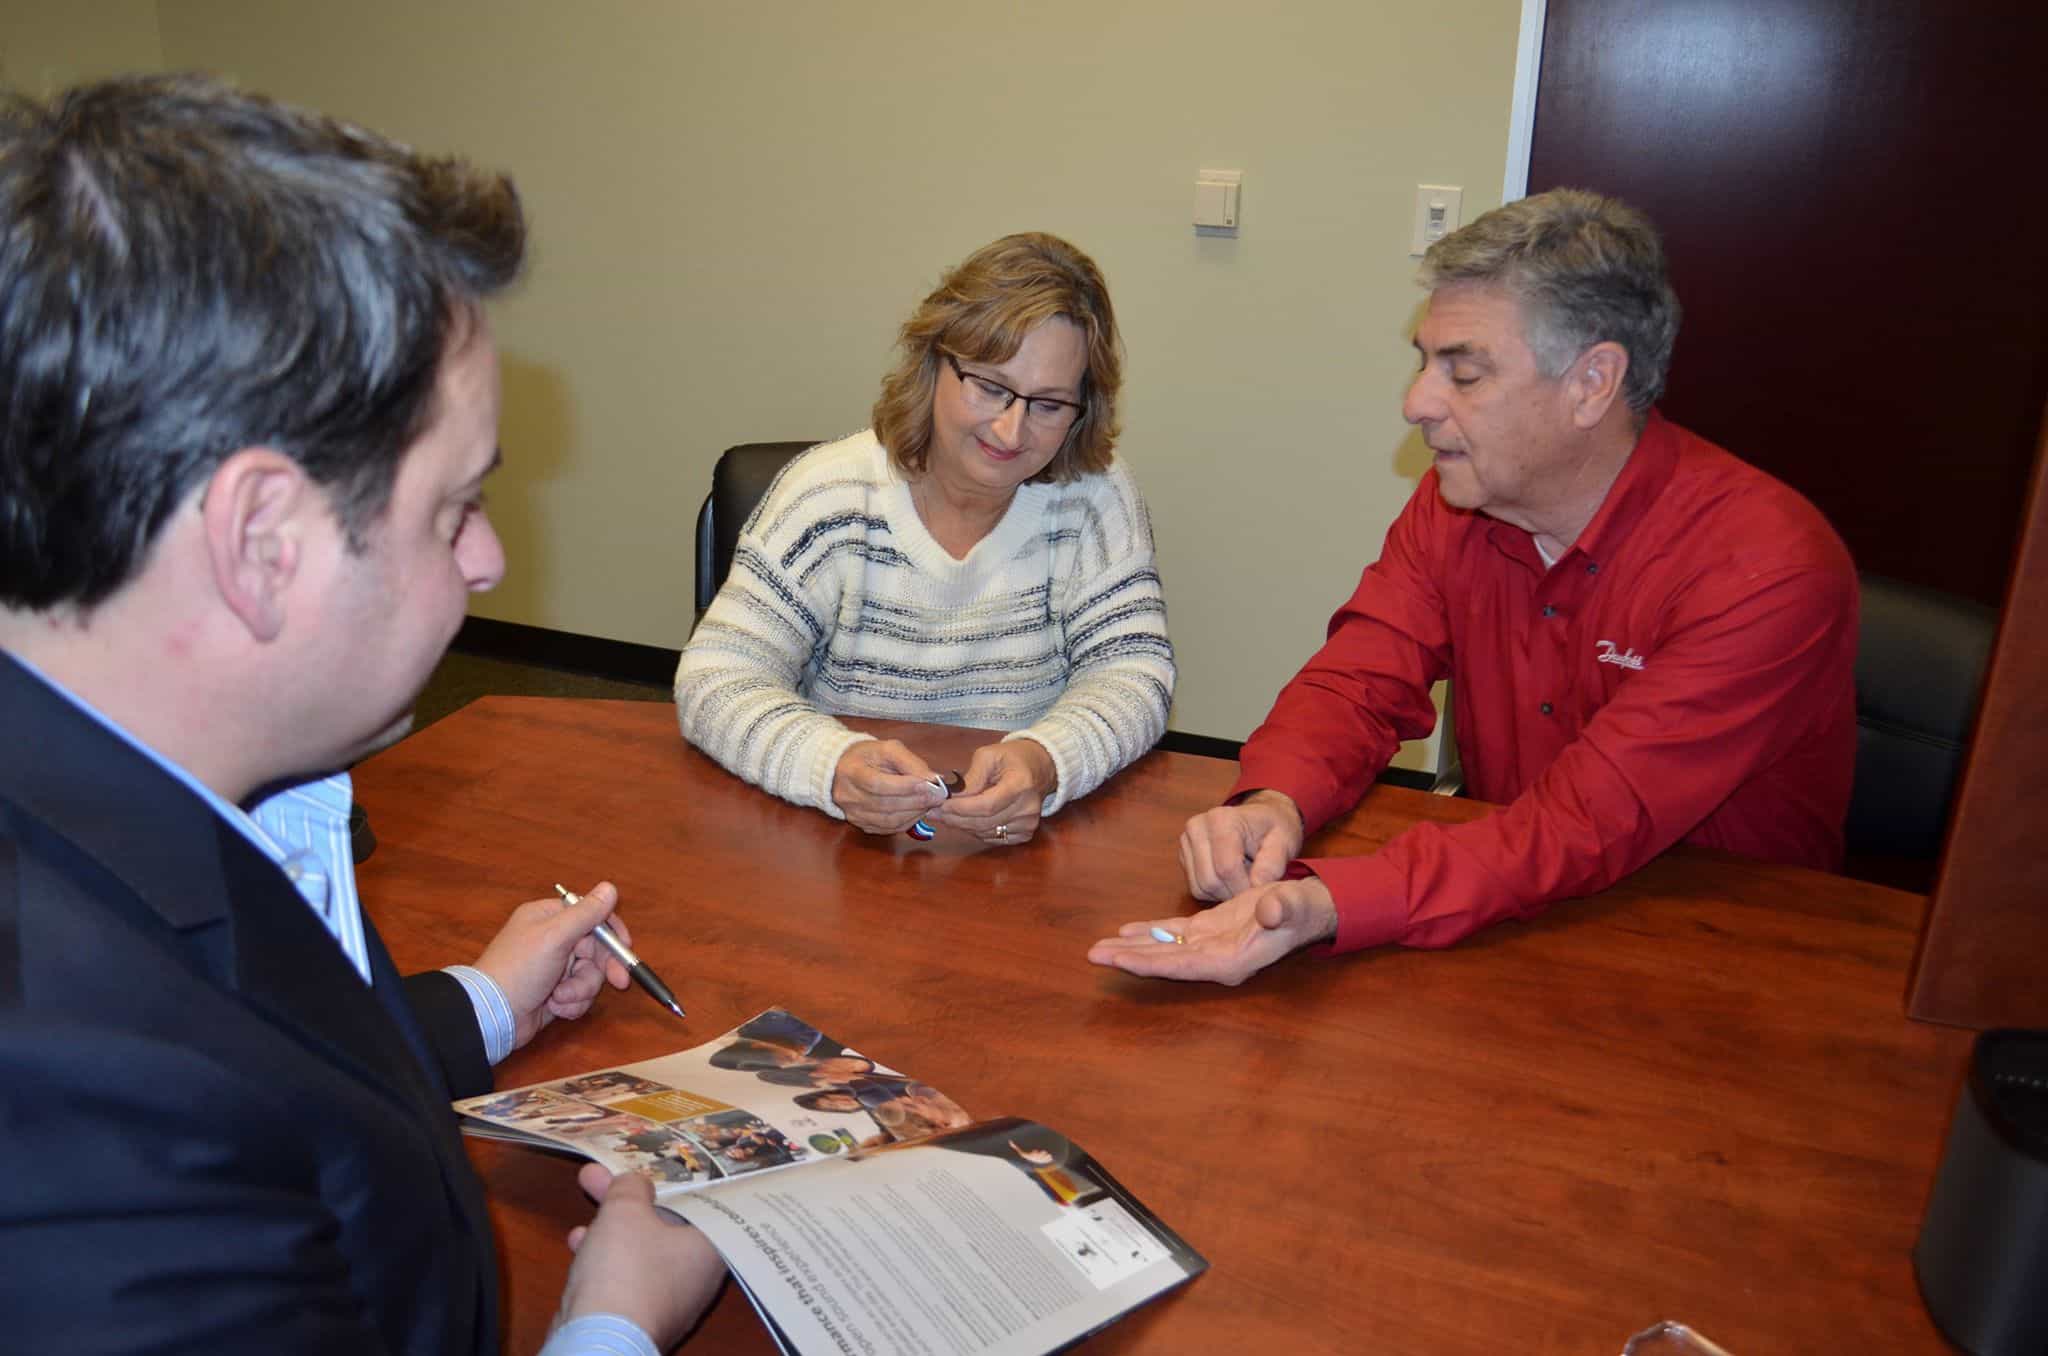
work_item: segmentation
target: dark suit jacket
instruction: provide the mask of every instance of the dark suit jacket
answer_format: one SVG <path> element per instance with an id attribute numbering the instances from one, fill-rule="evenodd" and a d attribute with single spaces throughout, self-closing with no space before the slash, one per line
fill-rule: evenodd
<path id="1" fill-rule="evenodd" d="M 489 1088 L 479 1031 L 458 985 L 444 974 L 403 983 L 372 930 L 373 986 L 367 987 L 281 872 L 194 795 L 0 654 L 0 909 L 0 1347 L 49 1352 L 496 1353 L 497 1308 L 493 1246 L 478 1184 L 463 1154 L 448 1100 Z"/>

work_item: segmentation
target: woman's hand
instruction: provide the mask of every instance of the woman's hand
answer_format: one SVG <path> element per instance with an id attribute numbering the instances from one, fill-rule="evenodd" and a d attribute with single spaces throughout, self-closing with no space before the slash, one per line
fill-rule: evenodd
<path id="1" fill-rule="evenodd" d="M 891 834 L 903 831 L 946 795 L 932 783 L 933 770 L 904 744 L 894 740 L 865 740 L 852 746 L 841 756 L 835 771 L 831 797 L 850 823 L 871 834 Z"/>
<path id="2" fill-rule="evenodd" d="M 972 833 L 991 845 L 1010 846 L 1029 841 L 1039 824 L 1043 799 L 1058 789 L 1058 775 L 1049 751 L 1032 739 L 1014 739 L 981 747 L 975 751 L 965 775 L 965 788 L 926 816 L 927 822 L 953 826 Z"/>

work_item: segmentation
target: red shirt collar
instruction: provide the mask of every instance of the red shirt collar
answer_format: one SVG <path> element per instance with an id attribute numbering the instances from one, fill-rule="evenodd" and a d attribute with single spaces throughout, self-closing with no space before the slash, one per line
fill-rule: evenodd
<path id="1" fill-rule="evenodd" d="M 1680 443 L 1672 425 L 1653 407 L 1636 442 L 1599 509 L 1559 562 L 1576 550 L 1595 565 L 1607 559 L 1648 512 L 1674 476 Z M 1525 558 L 1542 569 L 1529 532 L 1497 521 L 1490 534 L 1496 546 L 1515 558 Z"/>

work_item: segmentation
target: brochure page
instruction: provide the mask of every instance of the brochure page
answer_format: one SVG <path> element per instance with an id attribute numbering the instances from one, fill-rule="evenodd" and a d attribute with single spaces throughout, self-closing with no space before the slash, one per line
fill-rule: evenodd
<path id="1" fill-rule="evenodd" d="M 662 1057 L 455 1102 L 465 1133 L 562 1149 L 596 1161 L 615 1172 L 636 1171 L 654 1178 L 660 1198 L 749 1174 L 830 1159 L 861 1147 L 896 1142 L 966 1125 L 970 1115 L 941 1092 L 845 1047 L 782 1009 L 769 1009 L 706 1045 Z"/>
<path id="2" fill-rule="evenodd" d="M 804 1353 L 1033 1356 L 1063 1347 L 1204 1270 L 1207 1264 L 1066 1137 L 1030 1122 L 1007 1118 L 919 1141 L 863 1150 L 796 1176 L 735 1180 L 669 1204 L 710 1236 L 790 1349 Z"/>

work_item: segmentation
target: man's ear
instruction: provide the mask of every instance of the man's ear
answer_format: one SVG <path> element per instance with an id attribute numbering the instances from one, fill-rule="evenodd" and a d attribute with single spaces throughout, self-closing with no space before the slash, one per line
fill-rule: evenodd
<path id="1" fill-rule="evenodd" d="M 219 598 L 259 642 L 273 641 L 283 630 L 288 590 L 304 564 L 304 531 L 308 510 L 325 511 L 322 497 L 296 462 L 269 448 L 246 448 L 231 455 L 216 468 L 202 496 L 201 513 L 211 575 Z"/>
<path id="2" fill-rule="evenodd" d="M 1602 341 L 1589 348 L 1576 359 L 1568 376 L 1574 424 L 1580 429 L 1588 430 L 1598 426 L 1621 395 L 1629 361 L 1627 350 L 1614 341 Z"/>

